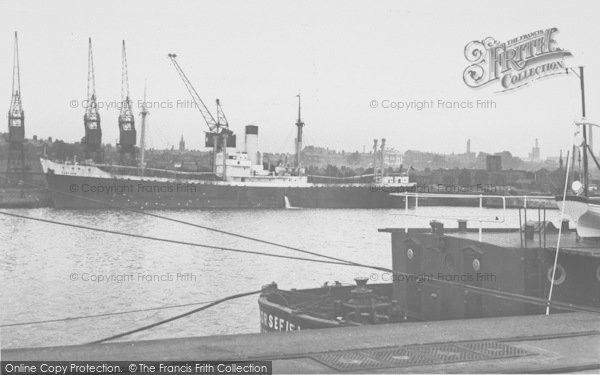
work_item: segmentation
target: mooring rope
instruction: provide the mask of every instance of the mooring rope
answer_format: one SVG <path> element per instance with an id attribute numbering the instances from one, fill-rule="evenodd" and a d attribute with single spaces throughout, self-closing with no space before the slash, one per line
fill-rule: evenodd
<path id="1" fill-rule="evenodd" d="M 142 235 L 105 229 L 93 227 L 53 220 L 39 218 L 2 211 L 0 211 L 1 216 L 2 215 L 14 217 L 46 223 L 99 232 L 123 236 L 171 243 L 175 244 L 199 247 L 214 249 L 224 251 L 257 255 L 288 259 L 307 261 L 331 264 L 354 265 L 346 262 L 307 258 L 278 254 L 274 254 L 256 251 L 232 248 L 212 245 L 189 242 L 169 239 Z"/>
<path id="2" fill-rule="evenodd" d="M 201 307 L 195 309 L 182 314 L 177 315 L 167 319 L 157 322 L 132 330 L 111 336 L 102 339 L 87 343 L 88 344 L 99 344 L 103 342 L 120 338 L 139 332 L 182 318 L 207 309 L 214 306 L 227 301 L 231 300 L 261 293 L 261 290 L 257 290 L 249 292 L 236 294 L 218 300 Z"/>
<path id="3" fill-rule="evenodd" d="M 149 308 L 130 310 L 114 312 L 78 316 L 43 320 L 36 321 L 32 321 L 13 323 L 1 324 L 0 328 L 3 328 L 19 326 L 36 325 L 52 323 L 58 322 L 62 322 L 95 318 L 128 314 L 142 312 L 156 311 L 161 310 L 178 308 L 210 303 L 215 301 L 201 301 L 203 302 L 189 303 L 183 304 L 162 306 Z"/>

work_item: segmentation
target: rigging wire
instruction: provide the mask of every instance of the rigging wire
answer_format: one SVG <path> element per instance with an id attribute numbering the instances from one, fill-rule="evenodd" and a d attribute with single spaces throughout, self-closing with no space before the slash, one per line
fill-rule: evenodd
<path id="1" fill-rule="evenodd" d="M 548 302 L 550 303 L 552 299 L 553 291 L 553 287 L 555 282 L 555 278 L 558 261 L 558 257 L 560 248 L 560 244 L 562 232 L 562 225 L 560 225 L 559 228 L 557 240 L 556 249 L 553 265 L 549 292 L 548 297 Z M 565 207 L 568 185 L 569 169 L 569 152 L 567 152 L 567 165 L 565 173 L 565 181 L 560 216 L 560 223 L 563 223 Z M 550 314 L 550 308 L 549 304 L 546 308 L 545 314 L 548 315 Z"/>
<path id="2" fill-rule="evenodd" d="M 20 322 L 16 323 L 1 324 L 0 328 L 19 326 L 34 325 L 44 324 L 57 322 L 72 321 L 76 320 L 96 318 L 101 317 L 121 315 L 142 312 L 154 311 L 184 307 L 186 307 L 214 302 L 215 301 L 204 301 L 202 302 L 188 303 L 184 304 L 163 306 L 148 308 L 105 313 L 90 315 L 61 318 L 60 318 L 37 321 Z"/>
<path id="3" fill-rule="evenodd" d="M 132 233 L 122 232 L 70 223 L 46 219 L 39 218 L 1 211 L 0 214 L 3 215 L 36 221 L 75 228 L 88 230 L 105 233 L 124 236 L 170 243 L 191 246 L 207 248 L 225 251 L 250 254 L 297 260 L 309 261 L 321 263 L 347 265 L 343 262 L 339 262 L 317 259 L 305 258 L 278 254 L 274 254 L 256 251 L 217 246 L 169 239 L 135 234 Z"/>

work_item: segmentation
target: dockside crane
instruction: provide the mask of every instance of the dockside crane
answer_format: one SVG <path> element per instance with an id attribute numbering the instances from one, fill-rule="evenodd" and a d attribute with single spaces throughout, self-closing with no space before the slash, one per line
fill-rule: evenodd
<path id="1" fill-rule="evenodd" d="M 236 135 L 229 129 L 229 125 L 222 108 L 219 99 L 216 100 L 217 112 L 217 118 L 215 118 L 203 101 L 183 70 L 176 60 L 177 54 L 169 54 L 168 56 L 177 72 L 182 80 L 191 97 L 196 107 L 200 112 L 210 131 L 205 132 L 205 147 L 213 147 L 213 172 L 216 176 L 217 166 L 216 156 L 220 150 L 223 154 L 222 179 L 227 180 L 226 164 L 227 158 L 227 147 L 236 147 Z"/>
<path id="2" fill-rule="evenodd" d="M 219 99 L 216 99 L 217 115 L 217 126 L 219 127 L 223 127 L 228 129 L 229 126 L 228 121 L 225 115 L 221 105 Z"/>
<path id="3" fill-rule="evenodd" d="M 6 169 L 6 178 L 10 181 L 12 175 L 17 176 L 16 179 L 24 180 L 25 166 L 24 145 L 25 141 L 24 122 L 24 112 L 22 102 L 20 82 L 20 69 L 18 49 L 18 40 L 17 33 L 15 31 L 13 63 L 13 71 L 12 92 L 10 108 L 8 114 L 9 148 L 9 152 Z"/>
<path id="4" fill-rule="evenodd" d="M 136 137 L 135 120 L 131 106 L 128 76 L 127 58 L 126 55 L 125 41 L 122 41 L 122 63 L 121 86 L 121 104 L 120 113 L 118 118 L 118 122 L 120 134 L 119 142 L 120 162 L 123 165 L 136 165 Z"/>
<path id="5" fill-rule="evenodd" d="M 92 41 L 89 37 L 88 58 L 87 100 L 86 110 L 84 116 L 84 123 L 85 135 L 82 141 L 84 148 L 85 159 L 91 159 L 97 163 L 102 163 L 102 141 L 101 118 L 98 109 L 95 84 L 95 74 L 92 47 Z"/>

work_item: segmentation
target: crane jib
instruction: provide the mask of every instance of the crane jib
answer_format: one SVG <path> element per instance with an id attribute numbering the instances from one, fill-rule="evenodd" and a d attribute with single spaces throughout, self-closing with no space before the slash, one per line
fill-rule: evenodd
<path id="1" fill-rule="evenodd" d="M 218 134 L 220 128 L 224 126 L 218 122 L 217 122 L 202 100 L 185 73 L 179 65 L 175 58 L 177 56 L 173 54 L 169 54 L 169 57 L 175 68 L 182 80 L 192 99 L 196 106 L 199 110 L 211 132 L 217 132 Z"/>

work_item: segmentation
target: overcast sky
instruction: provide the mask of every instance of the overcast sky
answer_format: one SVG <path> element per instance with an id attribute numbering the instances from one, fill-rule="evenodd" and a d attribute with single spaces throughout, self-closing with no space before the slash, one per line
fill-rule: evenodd
<path id="1" fill-rule="evenodd" d="M 242 138 L 244 124 L 259 124 L 260 149 L 275 152 L 292 151 L 297 110 L 296 93 L 302 92 L 305 143 L 350 151 L 370 149 L 373 138 L 387 138 L 389 146 L 403 151 L 409 149 L 447 153 L 464 151 L 467 137 L 472 139 L 472 150 L 491 152 L 506 150 L 525 157 L 538 136 L 543 156 L 551 156 L 570 146 L 573 120 L 580 116 L 579 81 L 573 76 L 550 78 L 511 93 L 496 93 L 498 86 L 474 90 L 465 85 L 461 75 L 468 64 L 463 54 L 465 44 L 491 36 L 502 42 L 536 30 L 557 27 L 560 31 L 556 38 L 559 46 L 572 52 L 574 57 L 566 61 L 570 66 L 585 65 L 588 118 L 600 120 L 600 49 L 596 40 L 600 34 L 599 1 L 320 1 L 139 1 L 118 2 L 58 1 L 4 1 L 0 7 L 0 88 L 0 107 L 9 108 L 12 67 L 13 31 L 19 31 L 23 100 L 26 116 L 26 134 L 75 141 L 83 137 L 83 109 L 79 106 L 86 97 L 88 36 L 93 38 L 98 99 L 102 102 L 118 102 L 120 98 L 121 40 L 126 39 L 132 100 L 135 105 L 142 99 L 144 82 L 147 78 L 148 101 L 166 103 L 174 108 L 150 108 L 150 145 L 160 148 L 176 144 L 183 133 L 188 147 L 201 148 L 206 125 L 195 108 L 182 108 L 189 96 L 166 54 L 177 53 L 179 62 L 211 110 L 216 97 L 221 99 L 232 129 Z M 447 100 L 451 101 L 495 100 L 497 108 L 488 110 L 465 109 L 402 111 L 370 107 L 370 101 Z M 113 143 L 118 136 L 117 109 L 101 109 L 104 141 Z M 600 149 L 600 133 L 595 146 Z"/>

